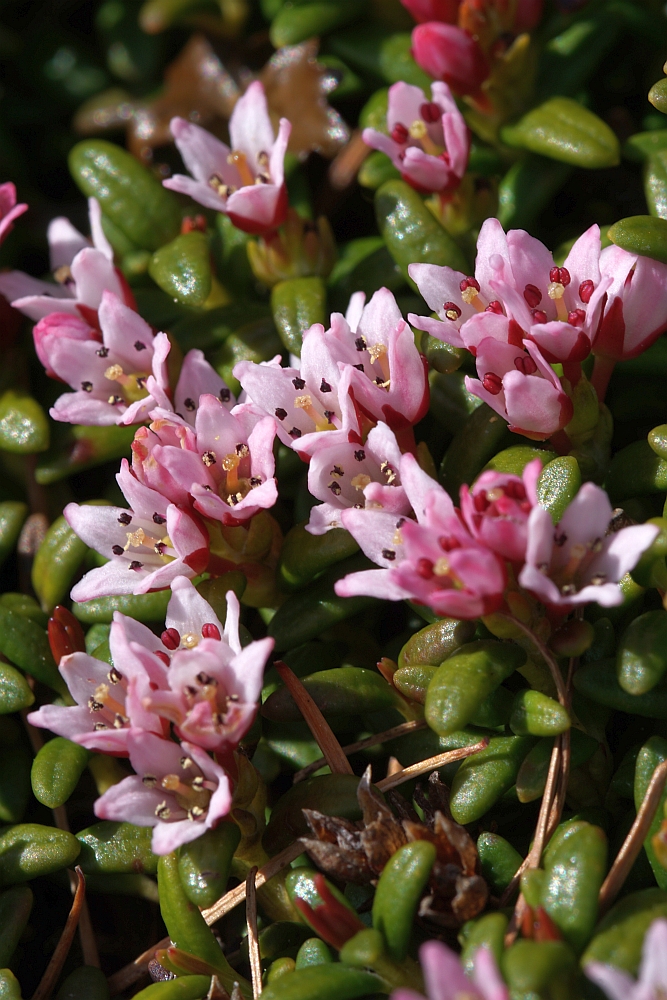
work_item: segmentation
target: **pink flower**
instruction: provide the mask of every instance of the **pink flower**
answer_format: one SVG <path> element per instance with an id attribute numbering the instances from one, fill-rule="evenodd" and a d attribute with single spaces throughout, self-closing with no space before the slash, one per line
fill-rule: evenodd
<path id="1" fill-rule="evenodd" d="M 592 226 L 575 242 L 562 267 L 555 266 L 551 252 L 541 242 L 522 230 L 510 230 L 506 235 L 497 219 L 489 219 L 483 224 L 477 243 L 477 256 L 474 276 L 466 276 L 447 267 L 428 264 L 411 264 L 408 270 L 430 308 L 439 315 L 437 319 L 409 314 L 408 319 L 413 325 L 454 346 L 466 348 L 476 355 L 480 342 L 487 337 L 519 345 L 526 340 L 536 344 L 547 362 L 580 362 L 589 355 L 611 279 L 600 271 L 600 235 L 598 226 Z"/>
<path id="2" fill-rule="evenodd" d="M 419 24 L 430 21 L 441 21 L 446 23 L 455 24 L 457 20 L 460 0 L 400 0 Z"/>
<path id="3" fill-rule="evenodd" d="M 130 470 L 127 460 L 123 459 L 117 481 L 130 506 L 130 510 L 108 506 L 89 506 L 72 503 L 65 508 L 64 514 L 69 524 L 82 540 L 109 560 L 104 566 L 90 570 L 72 590 L 71 595 L 73 601 L 85 601 L 100 596 L 131 593 L 139 594 L 168 587 L 177 576 L 195 577 L 207 567 L 209 553 L 209 536 L 197 516 L 170 503 L 162 495 L 139 482 Z"/>
<path id="4" fill-rule="evenodd" d="M 16 204 L 16 190 L 15 185 L 11 182 L 6 182 L 0 185 L 0 244 L 13 229 L 13 222 L 28 209 L 28 205 L 24 203 Z"/>
<path id="5" fill-rule="evenodd" d="M 466 170 L 470 144 L 467 126 L 446 84 L 441 82 L 431 84 L 432 98 L 429 102 L 420 87 L 399 82 L 390 87 L 387 120 L 388 136 L 369 127 L 363 131 L 363 139 L 370 146 L 387 154 L 404 179 L 420 192 L 451 192 L 457 187 Z"/>
<path id="6" fill-rule="evenodd" d="M 490 71 L 487 62 L 479 43 L 462 29 L 452 24 L 432 21 L 417 26 L 412 33 L 412 49 L 415 60 L 422 69 L 436 80 L 443 80 L 457 94 L 476 94 Z"/>
<path id="7" fill-rule="evenodd" d="M 283 164 L 291 129 L 291 123 L 285 118 L 280 120 L 278 136 L 274 137 L 263 86 L 255 80 L 237 102 L 229 123 L 231 148 L 200 127 L 178 117 L 171 120 L 171 131 L 184 162 L 193 177 L 177 174 L 162 183 L 167 187 L 187 195 L 208 208 L 226 213 L 237 228 L 249 233 L 261 235 L 272 231 L 284 222 L 289 207 L 284 179 Z"/>
<path id="8" fill-rule="evenodd" d="M 171 346 L 165 333 L 154 335 L 147 323 L 112 292 L 104 290 L 99 307 L 99 330 L 73 313 L 52 312 L 40 320 L 34 328 L 35 349 L 48 374 L 68 384 L 76 391 L 61 395 L 49 412 L 55 420 L 92 425 L 107 425 L 121 422 L 129 410 L 142 420 L 145 399 L 150 404 L 146 384 L 151 375 L 165 389 L 168 381 L 166 360 Z"/>
<path id="9" fill-rule="evenodd" d="M 154 335 L 148 324 L 112 292 L 104 291 L 97 315 L 99 324 L 95 329 L 82 319 L 69 313 L 50 313 L 36 324 L 33 331 L 36 353 L 50 376 L 70 385 L 76 391 L 60 396 L 50 411 L 52 417 L 60 421 L 90 425 L 131 424 L 147 419 L 149 411 L 157 405 L 170 409 L 167 359 L 172 345 L 164 332 Z M 201 392 L 213 392 L 226 402 L 234 403 L 230 390 L 205 359 L 201 351 L 193 350 L 186 355 L 175 391 L 175 404 L 189 420 L 193 420 Z"/>
<path id="10" fill-rule="evenodd" d="M 322 534 L 334 527 L 341 527 L 341 513 L 348 508 L 360 509 L 366 507 L 376 510 L 382 509 L 397 515 L 410 513 L 410 504 L 400 483 L 399 470 L 401 455 L 394 433 L 381 421 L 369 433 L 364 443 L 344 441 L 330 444 L 323 438 L 321 446 L 315 450 L 308 467 L 308 488 L 310 493 L 323 502 L 311 509 L 308 531 L 316 535 Z"/>
<path id="11" fill-rule="evenodd" d="M 250 518 L 260 510 L 273 506 L 277 499 L 273 445 L 276 429 L 275 419 L 266 416 L 251 404 L 236 406 L 230 413 L 217 396 L 206 394 L 200 397 L 194 429 L 176 414 L 160 409 L 151 412 L 151 426 L 138 429 L 132 447 L 132 467 L 137 479 L 173 503 L 192 506 L 202 515 L 225 524 L 237 524 Z"/>
<path id="12" fill-rule="evenodd" d="M 128 307 L 135 308 L 134 297 L 122 274 L 114 266 L 112 249 L 102 230 L 100 205 L 95 198 L 89 200 L 89 215 L 93 245 L 73 227 L 67 218 L 58 217 L 50 223 L 47 234 L 50 248 L 50 265 L 57 284 L 42 281 L 18 271 L 0 274 L 0 292 L 18 309 L 33 320 L 39 320 L 53 312 L 66 313 L 84 320 L 91 326 L 97 327 L 97 313 L 104 291 L 114 292 Z"/>
<path id="13" fill-rule="evenodd" d="M 187 743 L 178 744 L 141 730 L 131 730 L 127 740 L 130 762 L 137 773 L 112 786 L 95 802 L 95 814 L 102 819 L 131 822 L 136 825 L 153 827 L 152 849 L 155 854 L 164 855 L 202 835 L 207 830 L 215 827 L 230 811 L 232 800 L 231 782 L 223 769 L 204 751 L 195 745 Z"/>
<path id="14" fill-rule="evenodd" d="M 617 582 L 635 566 L 641 555 L 651 544 L 660 530 L 655 526 L 647 524 L 627 527 L 617 532 L 608 533 L 612 515 L 612 508 L 606 493 L 599 487 L 589 482 L 584 484 L 566 510 L 559 524 L 553 525 L 549 511 L 538 505 L 533 507 L 528 520 L 528 538 L 525 564 L 519 575 L 519 583 L 546 605 L 564 610 L 593 601 L 605 607 L 621 604 L 624 596 Z"/>
<path id="15" fill-rule="evenodd" d="M 539 459 L 535 459 L 526 465 L 522 477 L 507 475 L 490 470 L 482 473 L 470 489 L 467 485 L 461 486 L 460 497 L 461 515 L 473 538 L 505 559 L 515 562 L 523 562 L 526 550 L 528 517 L 532 509 L 538 502 L 536 488 L 542 469 L 542 464 Z"/>
<path id="16" fill-rule="evenodd" d="M 233 372 L 255 404 L 277 419 L 279 438 L 303 455 L 311 455 L 322 441 L 321 432 L 342 431 L 335 440 L 360 440 L 360 421 L 362 416 L 372 423 L 383 421 L 397 434 L 409 429 L 423 417 L 428 408 L 429 394 L 426 361 L 416 348 L 411 329 L 402 317 L 392 293 L 382 287 L 359 314 L 357 300 L 350 314 L 353 323 L 359 315 L 356 330 L 337 312 L 331 316 L 331 328 L 327 331 L 317 323 L 304 334 L 300 369 L 282 368 L 276 363 L 259 365 L 240 361 Z"/>
<path id="17" fill-rule="evenodd" d="M 468 978 L 461 965 L 460 957 L 443 943 L 434 940 L 424 943 L 418 950 L 423 973 L 428 1000 L 509 1000 L 509 992 L 502 979 L 491 951 L 485 947 L 480 948 L 474 953 L 472 978 Z M 426 1000 L 422 995 L 408 989 L 397 989 L 391 995 L 390 1000 Z"/>
<path id="18" fill-rule="evenodd" d="M 504 564 L 494 553 L 473 539 L 458 516 L 448 494 L 422 471 L 411 454 L 404 454 L 400 464 L 401 481 L 416 516 L 416 521 L 376 509 L 346 509 L 341 515 L 342 524 L 353 536 L 367 556 L 382 568 L 351 574 L 335 584 L 338 596 L 369 595 L 391 600 L 411 599 L 431 607 L 437 614 L 463 618 L 474 618 L 493 612 L 501 606 L 507 578 Z"/>
<path id="19" fill-rule="evenodd" d="M 636 357 L 648 348 L 667 327 L 667 298 L 665 294 L 667 283 L 667 266 L 648 257 L 633 255 L 615 245 L 603 249 L 600 259 L 601 273 L 611 281 L 607 293 L 607 302 L 602 321 L 593 342 L 593 353 L 617 361 Z"/>
<path id="20" fill-rule="evenodd" d="M 274 645 L 273 639 L 267 638 L 252 642 L 242 650 L 238 634 L 239 602 L 230 590 L 227 594 L 227 615 L 224 630 L 213 614 L 200 630 L 183 636 L 172 625 L 163 635 L 163 639 L 171 644 L 180 642 L 182 647 L 173 653 L 167 677 L 167 684 L 146 693 L 143 699 L 145 709 L 173 722 L 178 736 L 209 751 L 228 752 L 234 749 L 253 723 L 262 686 L 264 667 Z M 181 577 L 181 589 L 187 584 L 195 596 L 196 589 Z"/>
<path id="21" fill-rule="evenodd" d="M 644 938 L 639 976 L 636 982 L 624 971 L 599 962 L 590 962 L 583 968 L 586 974 L 606 995 L 611 1000 L 659 1000 L 667 994 L 667 919 L 657 919 L 650 926 Z"/>
<path id="22" fill-rule="evenodd" d="M 164 654 L 162 643 L 148 627 L 116 611 L 108 638 L 114 667 L 83 652 L 75 652 L 61 659 L 59 669 L 77 705 L 70 707 L 48 704 L 27 716 L 30 723 L 76 742 L 92 750 L 123 756 L 127 756 L 127 741 L 131 728 L 138 728 L 161 736 L 166 734 L 166 728 L 159 715 L 143 706 L 140 696 L 147 686 L 161 687 L 166 684 L 166 668 L 161 658 Z"/>
<path id="23" fill-rule="evenodd" d="M 477 347 L 476 365 L 480 380 L 465 377 L 466 388 L 489 405 L 508 422 L 510 430 L 535 440 L 545 440 L 569 423 L 573 415 L 573 405 L 553 369 L 544 359 L 536 344 L 527 341 L 524 349 L 490 338 L 485 338 Z"/>

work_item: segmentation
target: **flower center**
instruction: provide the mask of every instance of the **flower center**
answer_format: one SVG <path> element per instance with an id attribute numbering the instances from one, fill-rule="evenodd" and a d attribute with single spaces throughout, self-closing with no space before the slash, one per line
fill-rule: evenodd
<path id="1" fill-rule="evenodd" d="M 335 426 L 331 422 L 332 411 L 325 411 L 322 416 L 314 405 L 310 394 L 305 394 L 296 397 L 294 401 L 294 407 L 302 410 L 308 415 L 315 425 L 315 430 L 319 432 L 325 430 L 334 430 Z"/>
<path id="2" fill-rule="evenodd" d="M 126 374 L 123 369 L 119 364 L 115 364 L 108 367 L 104 373 L 104 377 L 110 381 L 115 382 L 121 389 L 124 399 L 128 403 L 135 402 L 146 397 L 148 394 L 146 387 L 146 381 L 148 377 L 148 373 L 144 372 L 139 372 Z M 109 403 L 116 404 L 119 398 L 115 395 L 109 398 Z"/>

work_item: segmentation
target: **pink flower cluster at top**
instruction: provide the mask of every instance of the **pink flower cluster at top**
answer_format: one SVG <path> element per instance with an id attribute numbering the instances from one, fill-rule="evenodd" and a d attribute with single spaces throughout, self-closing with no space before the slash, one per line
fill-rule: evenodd
<path id="1" fill-rule="evenodd" d="M 59 668 L 77 705 L 70 707 L 46 705 L 28 716 L 30 722 L 99 752 L 128 757 L 136 773 L 114 785 L 94 803 L 96 815 L 103 819 L 120 820 L 153 827 L 152 850 L 165 855 L 217 825 L 230 811 L 235 777 L 233 752 L 255 718 L 265 663 L 274 645 L 271 638 L 254 641 L 242 649 L 239 637 L 239 600 L 229 591 L 224 628 L 213 610 L 183 575 L 171 579 L 171 595 L 163 635 L 157 636 L 146 626 L 116 611 L 108 638 L 113 666 L 81 651 L 62 657 Z"/>

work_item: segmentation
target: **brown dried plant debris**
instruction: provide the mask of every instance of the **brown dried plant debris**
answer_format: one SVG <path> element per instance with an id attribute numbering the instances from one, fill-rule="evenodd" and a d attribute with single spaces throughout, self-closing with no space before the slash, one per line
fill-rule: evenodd
<path id="1" fill-rule="evenodd" d="M 159 95 L 148 100 L 135 100 L 126 92 L 116 88 L 97 95 L 83 105 L 76 114 L 73 125 L 78 134 L 93 135 L 126 128 L 128 149 L 139 159 L 150 163 L 155 148 L 172 143 L 169 123 L 174 116 L 183 117 L 207 129 L 220 138 L 226 138 L 226 126 L 237 100 L 254 75 L 248 67 L 242 65 L 227 69 L 204 35 L 195 33 L 165 71 L 163 89 Z M 327 97 L 335 85 L 330 71 L 317 62 L 318 42 L 314 38 L 301 44 L 280 49 L 268 61 L 258 75 L 265 88 L 271 117 L 276 129 L 280 117 L 288 117 L 292 123 L 289 150 L 301 158 L 313 151 L 331 159 L 349 139 L 349 130 L 338 112 L 328 104 Z"/>
<path id="2" fill-rule="evenodd" d="M 409 842 L 425 838 L 436 846 L 437 858 L 419 908 L 419 917 L 440 927 L 455 928 L 482 912 L 488 900 L 488 887 L 481 875 L 476 845 L 466 830 L 450 817 L 448 805 L 448 791 L 436 772 L 430 776 L 426 793 L 419 785 L 414 798 L 425 816 L 421 822 L 416 813 L 401 796 L 394 792 L 389 795 L 399 817 L 392 811 L 372 783 L 370 766 L 360 781 L 357 794 L 363 821 L 355 823 L 343 818 L 327 816 L 315 810 L 303 809 L 304 814 L 313 836 L 301 838 L 301 843 L 317 867 L 338 881 L 375 885 L 382 870 L 396 851 Z"/>

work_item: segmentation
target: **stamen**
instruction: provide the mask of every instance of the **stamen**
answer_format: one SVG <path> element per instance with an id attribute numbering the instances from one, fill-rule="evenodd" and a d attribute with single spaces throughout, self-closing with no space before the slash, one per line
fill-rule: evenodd
<path id="1" fill-rule="evenodd" d="M 582 281 L 579 287 L 579 298 L 584 304 L 588 304 L 592 296 L 595 287 L 593 281 L 589 279 Z"/>
<path id="2" fill-rule="evenodd" d="M 186 633 L 181 636 L 181 643 L 184 648 L 189 649 L 196 647 L 199 643 L 199 638 L 196 634 L 192 633 Z"/>
<path id="3" fill-rule="evenodd" d="M 401 123 L 396 123 L 391 133 L 391 137 L 393 141 L 400 145 L 402 145 L 406 143 L 409 137 L 408 129 Z"/>
<path id="4" fill-rule="evenodd" d="M 181 636 L 177 629 L 171 627 L 164 630 L 161 635 L 161 641 L 166 648 L 173 651 L 179 647 L 181 640 Z"/>
<path id="5" fill-rule="evenodd" d="M 493 395 L 498 395 L 502 389 L 502 379 L 496 374 L 492 372 L 486 372 L 482 380 L 483 387 L 490 393 Z"/>
<path id="6" fill-rule="evenodd" d="M 445 318 L 453 322 L 457 321 L 461 316 L 461 309 L 453 302 L 449 301 L 444 303 L 443 308 Z"/>
<path id="7" fill-rule="evenodd" d="M 313 404 L 312 397 L 308 394 L 297 396 L 294 401 L 294 407 L 301 409 L 309 416 L 314 423 L 317 431 L 334 429 L 332 424 L 325 418 L 323 418 L 315 408 Z"/>
<path id="8" fill-rule="evenodd" d="M 396 551 L 386 548 L 382 549 L 382 557 L 389 561 L 394 561 L 396 558 Z"/>
<path id="9" fill-rule="evenodd" d="M 548 296 L 555 304 L 558 317 L 561 321 L 567 322 L 568 316 L 567 308 L 563 299 L 565 291 L 565 285 L 558 281 L 549 283 L 547 291 Z"/>
<path id="10" fill-rule="evenodd" d="M 384 380 L 389 382 L 390 378 L 390 372 L 386 345 L 382 343 L 376 343 L 368 347 L 369 356 L 372 363 L 377 362 L 381 370 Z"/>
<path id="11" fill-rule="evenodd" d="M 362 491 L 371 481 L 371 477 L 366 474 L 360 473 L 354 477 L 351 481 L 351 485 L 356 489 Z"/>
<path id="12" fill-rule="evenodd" d="M 243 186 L 254 184 L 254 176 L 248 164 L 245 154 L 239 151 L 232 151 L 227 158 L 227 163 L 236 167 L 240 177 Z"/>

